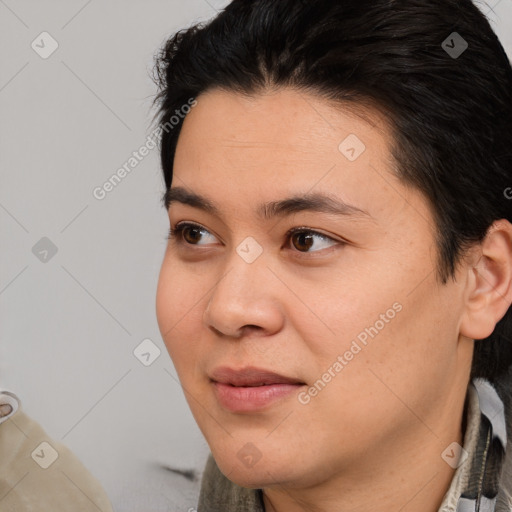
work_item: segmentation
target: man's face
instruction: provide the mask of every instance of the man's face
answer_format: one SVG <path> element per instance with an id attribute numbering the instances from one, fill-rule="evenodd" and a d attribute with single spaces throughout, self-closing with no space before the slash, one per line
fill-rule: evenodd
<path id="1" fill-rule="evenodd" d="M 428 445 L 441 453 L 447 446 L 436 444 L 449 418 L 459 421 L 471 358 L 471 343 L 458 335 L 463 306 L 463 287 L 456 280 L 441 286 L 436 280 L 435 222 L 422 194 L 403 185 L 391 172 L 390 133 L 374 111 L 369 122 L 312 94 L 285 89 L 247 98 L 232 92 L 214 90 L 199 96 L 198 103 L 185 120 L 176 151 L 172 189 L 180 187 L 206 198 L 216 209 L 215 213 L 176 200 L 169 207 L 170 226 L 185 222 L 195 224 L 170 241 L 162 264 L 157 295 L 157 316 L 161 332 L 195 418 L 207 440 L 221 470 L 234 482 L 251 488 L 274 484 L 313 485 L 344 471 L 368 471 L 368 461 L 382 461 L 391 453 L 411 458 Z M 330 211 L 317 210 L 299 201 L 320 194 L 347 205 Z M 270 207 L 293 196 L 300 199 L 283 208 Z"/>

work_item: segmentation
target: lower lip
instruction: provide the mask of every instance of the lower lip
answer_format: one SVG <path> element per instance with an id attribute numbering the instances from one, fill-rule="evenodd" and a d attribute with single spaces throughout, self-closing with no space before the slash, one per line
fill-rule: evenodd
<path id="1" fill-rule="evenodd" d="M 299 390 L 303 386 L 300 384 L 275 384 L 252 387 L 236 387 L 228 384 L 224 384 L 217 382 L 213 382 L 213 384 L 216 396 L 221 405 L 232 412 L 248 412 L 263 409 L 280 400 L 291 395 Z"/>

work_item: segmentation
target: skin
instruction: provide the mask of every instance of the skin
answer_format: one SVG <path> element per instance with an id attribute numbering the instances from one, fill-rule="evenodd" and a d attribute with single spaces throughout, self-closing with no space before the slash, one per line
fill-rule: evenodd
<path id="1" fill-rule="evenodd" d="M 185 120 L 177 146 L 172 187 L 182 187 L 208 198 L 219 210 L 218 216 L 179 202 L 172 202 L 168 210 L 171 227 L 183 221 L 199 224 L 206 230 L 170 239 L 162 264 L 156 300 L 158 324 L 194 415 L 222 472 L 241 487 L 263 488 L 267 512 L 396 510 L 420 512 L 436 512 L 455 472 L 440 456 L 453 441 L 462 444 L 461 422 L 475 338 L 488 336 L 511 302 L 512 227 L 506 220 L 497 221 L 484 242 L 472 249 L 458 267 L 455 279 L 442 286 L 436 276 L 437 258 L 434 223 L 430 208 L 422 194 L 397 180 L 390 154 L 391 135 L 384 119 L 375 110 L 365 109 L 364 116 L 312 94 L 284 88 L 246 96 L 214 89 L 203 94 Z M 302 392 L 315 384 L 350 347 L 353 340 L 397 303 L 402 308 L 305 406 L 295 393 L 258 412 L 233 413 L 223 408 L 214 395 L 209 373 L 220 365 L 238 369 L 251 364 L 305 382 Z M 307 211 L 265 220 L 256 213 L 260 204 L 310 192 L 326 193 L 369 213 L 357 216 Z M 356 134 L 367 148 L 355 161 L 349 161 L 337 147 L 350 134 Z M 250 235 L 264 251 L 253 263 L 246 262 L 235 250 Z M 286 234 L 293 227 L 306 227 L 321 234 L 311 236 L 312 247 Z M 262 457 L 250 468 L 236 454 L 251 442 Z"/>

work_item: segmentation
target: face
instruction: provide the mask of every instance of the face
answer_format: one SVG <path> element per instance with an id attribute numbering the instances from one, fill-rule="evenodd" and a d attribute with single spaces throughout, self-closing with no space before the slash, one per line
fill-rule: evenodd
<path id="1" fill-rule="evenodd" d="M 382 118 L 370 110 L 363 117 L 317 96 L 285 88 L 248 97 L 216 89 L 203 94 L 185 120 L 176 150 L 169 217 L 171 228 L 181 228 L 168 243 L 161 270 L 157 294 L 157 316 L 160 329 L 192 411 L 222 472 L 239 485 L 249 487 L 314 485 L 344 471 L 368 471 L 368 461 L 384 460 L 391 453 L 412 453 L 420 443 L 437 441 L 429 432 L 439 432 L 466 389 L 471 351 L 460 339 L 459 326 L 463 308 L 463 287 L 455 280 L 441 286 L 436 279 L 436 254 L 434 223 L 429 206 L 421 193 L 406 187 L 394 176 L 390 152 L 391 136 Z M 178 189 L 203 197 L 203 202 L 193 200 Z"/>

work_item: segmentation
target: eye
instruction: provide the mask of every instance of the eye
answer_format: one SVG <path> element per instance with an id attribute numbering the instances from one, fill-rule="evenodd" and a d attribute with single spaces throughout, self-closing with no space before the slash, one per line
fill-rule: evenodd
<path id="1" fill-rule="evenodd" d="M 169 231 L 168 240 L 174 240 L 175 238 L 178 243 L 186 243 L 190 245 L 206 245 L 204 244 L 200 244 L 201 238 L 204 234 L 209 234 L 211 238 L 215 238 L 207 229 L 199 225 L 191 223 L 187 223 L 179 223 L 173 228 L 171 227 Z"/>
<path id="2" fill-rule="evenodd" d="M 305 253 L 318 252 L 323 249 L 338 245 L 343 245 L 343 241 L 339 241 L 319 232 L 310 229 L 306 227 L 300 227 L 289 230 L 286 234 L 287 247 L 290 247 L 290 242 L 299 253 Z M 197 224 L 186 222 L 181 222 L 169 230 L 169 234 L 167 238 L 170 240 L 175 240 L 178 244 L 189 245 L 208 245 L 208 241 L 201 243 L 205 240 L 205 236 L 210 238 L 213 243 L 217 238 L 209 232 L 206 228 Z"/>
<path id="3" fill-rule="evenodd" d="M 287 232 L 287 238 L 299 252 L 318 252 L 323 249 L 336 245 L 342 244 L 343 242 L 338 241 L 328 236 L 313 230 L 303 227 L 301 228 L 295 228 Z M 315 240 L 320 240 L 320 242 L 315 244 Z M 310 250 L 313 246 L 315 250 Z"/>

